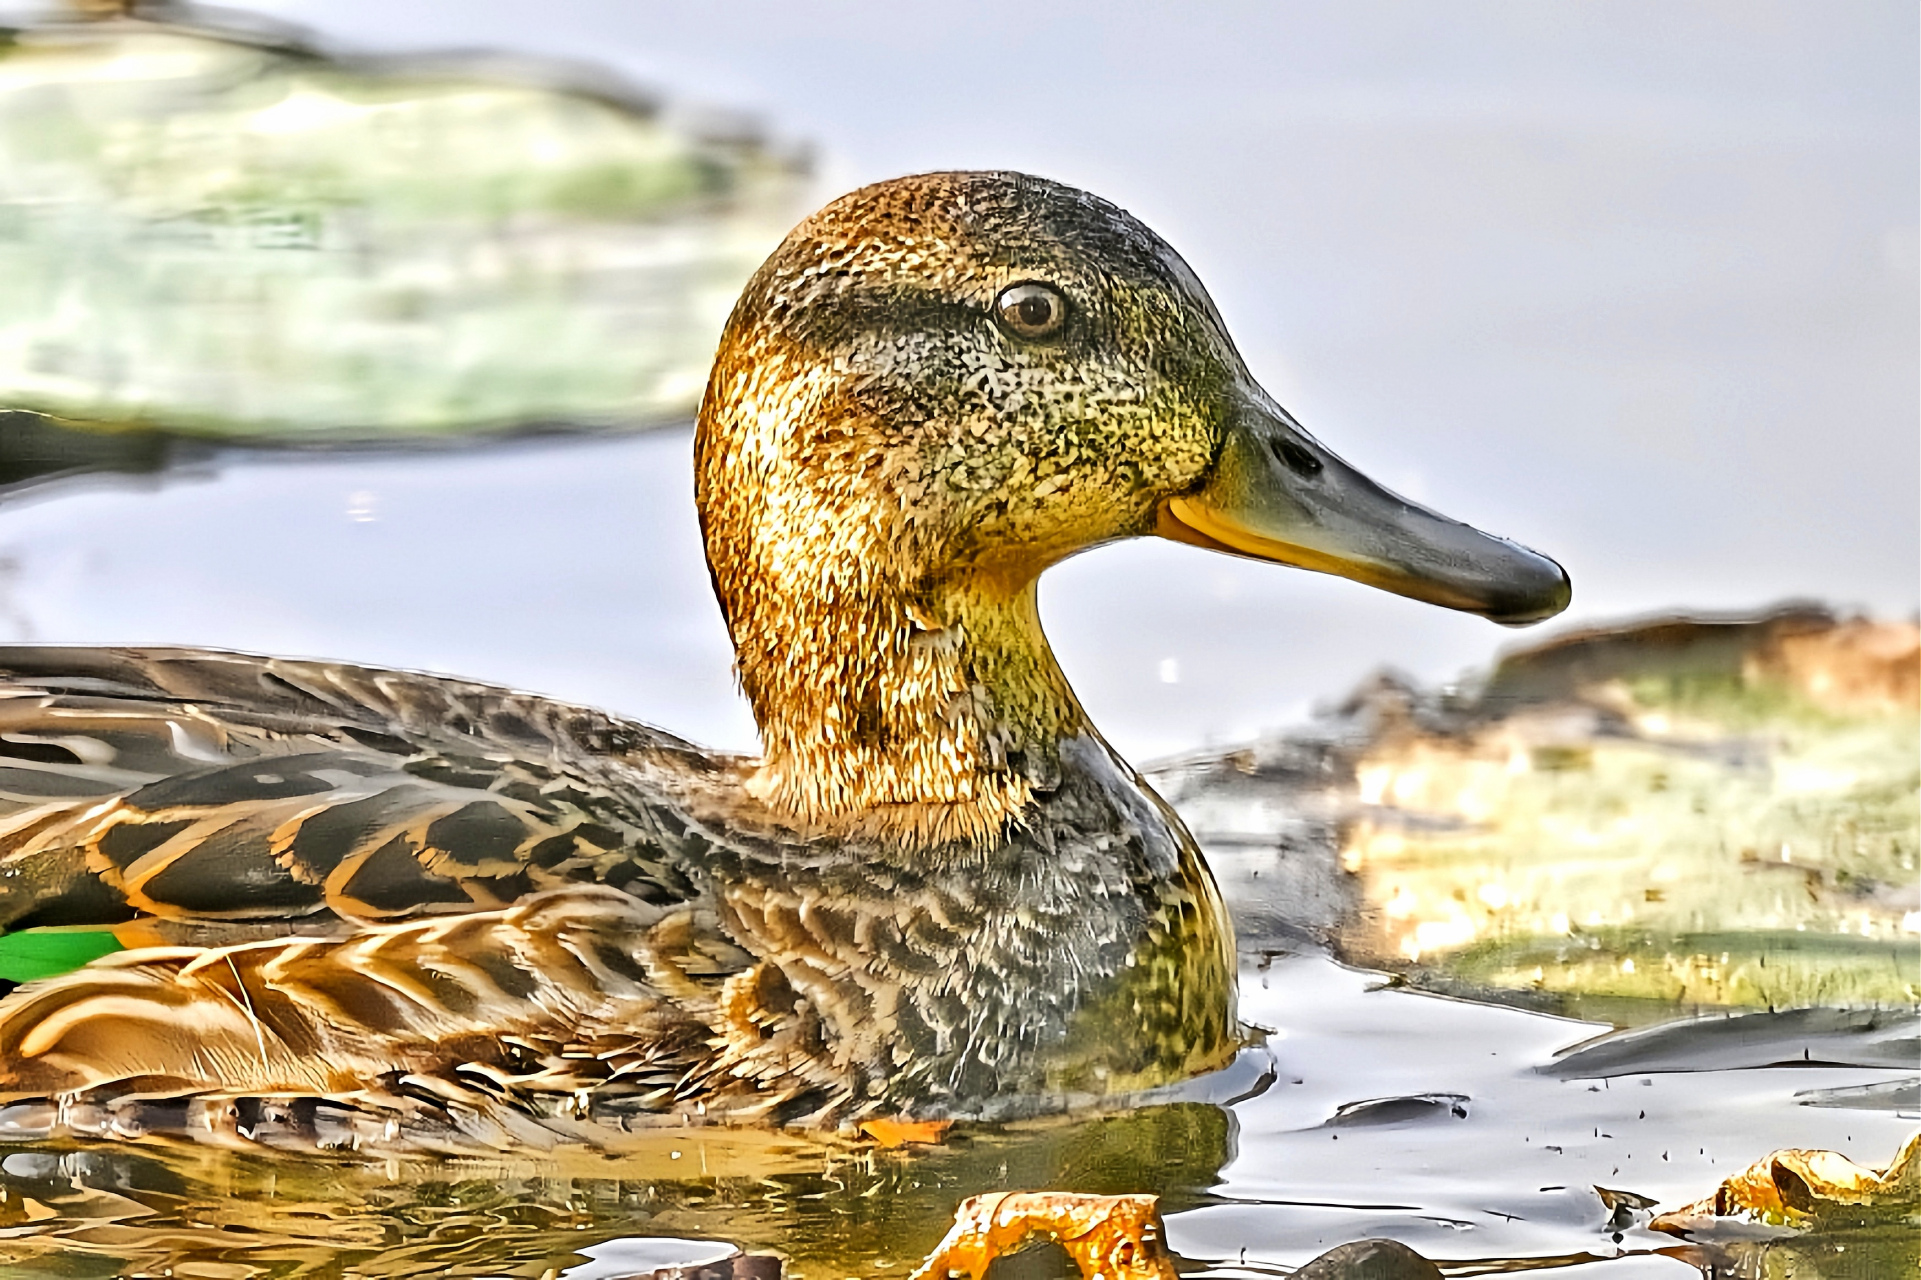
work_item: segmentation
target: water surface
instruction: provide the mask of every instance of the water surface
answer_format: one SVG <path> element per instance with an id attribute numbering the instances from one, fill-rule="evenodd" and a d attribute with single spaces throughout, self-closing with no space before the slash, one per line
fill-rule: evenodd
<path id="1" fill-rule="evenodd" d="M 716 1240 L 787 1257 L 790 1276 L 904 1276 L 942 1234 L 955 1203 L 982 1190 L 1038 1188 L 1162 1194 L 1172 1247 L 1210 1277 L 1274 1277 L 1345 1240 L 1391 1235 L 1442 1263 L 1448 1275 L 1542 1268 L 1605 1280 L 1699 1275 L 1668 1236 L 1612 1227 L 1594 1184 L 1674 1203 L 1695 1199 L 1772 1147 L 1817 1145 L 1884 1162 L 1916 1123 L 1910 1115 L 1800 1107 L 1795 1092 L 1888 1081 L 1898 1069 L 1812 1067 L 1559 1079 L 1536 1070 L 1556 1052 L 1605 1028 L 1383 987 L 1379 979 L 1306 952 L 1249 962 L 1243 974 L 1244 1014 L 1273 1033 L 1225 1077 L 1185 1090 L 1216 1101 L 1169 1101 L 1115 1116 L 960 1131 L 939 1147 L 890 1150 L 752 1132 L 690 1131 L 621 1157 L 559 1153 L 472 1161 L 337 1163 L 139 1145 L 19 1149 L 0 1160 L 0 1259 L 43 1275 L 541 1275 L 587 1263 L 579 1249 L 639 1237 Z M 1867 1270 L 1827 1269 L 1797 1275 L 1882 1277 L 1921 1259 L 1913 1232 L 1852 1241 Z"/>

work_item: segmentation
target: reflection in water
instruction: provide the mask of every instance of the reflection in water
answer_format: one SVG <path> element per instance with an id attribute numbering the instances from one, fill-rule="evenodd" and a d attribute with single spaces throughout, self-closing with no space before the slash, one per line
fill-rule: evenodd
<path id="1" fill-rule="evenodd" d="M 0 1159 L 0 1265 L 61 1275 L 158 1274 L 234 1277 L 483 1275 L 537 1277 L 583 1265 L 582 1248 L 637 1237 L 712 1240 L 783 1259 L 788 1277 L 905 1276 L 940 1237 L 957 1203 L 973 1193 L 1039 1187 L 1107 1194 L 1157 1193 L 1168 1216 L 1235 1201 L 1219 1181 L 1236 1153 L 1237 1125 L 1228 1110 L 1205 1103 L 1175 1103 L 1094 1119 L 957 1132 L 940 1146 L 879 1149 L 744 1131 L 690 1131 L 613 1159 L 578 1153 L 449 1162 L 328 1162 L 159 1145 L 16 1150 Z M 1883 1280 L 1921 1268 L 1921 1233 L 1904 1220 L 1865 1221 L 1813 1236 L 1673 1243 L 1610 1219 L 1596 1201 L 1589 1247 L 1571 1252 L 1493 1256 L 1467 1248 L 1422 1246 L 1448 1276 L 1596 1267 L 1597 1277 L 1657 1254 L 1697 1268 L 1709 1280 L 1791 1276 L 1806 1280 Z M 1174 1243 L 1224 1276 L 1280 1275 L 1225 1233 L 1185 1230 L 1175 1217 Z M 1040 1253 L 994 1276 L 1051 1276 Z M 626 1274 L 604 1268 L 623 1251 L 602 1249 L 594 1274 Z M 1262 1211 L 1277 1218 L 1313 1212 L 1274 1203 Z"/>
<path id="2" fill-rule="evenodd" d="M 15 1151 L 0 1161 L 0 1261 L 80 1272 L 120 1268 L 177 1274 L 270 1275 L 359 1273 L 386 1276 L 473 1274 L 532 1276 L 577 1264 L 579 1247 L 631 1234 L 721 1239 L 788 1258 L 790 1276 L 905 1275 L 940 1237 L 957 1202 L 978 1192 L 1041 1186 L 1099 1193 L 1153 1192 L 1169 1212 L 1205 1203 L 1235 1147 L 1231 1117 L 1215 1105 L 1181 1102 L 1093 1120 L 961 1133 L 934 1149 L 833 1146 L 745 1131 L 692 1131 L 662 1140 L 658 1148 L 613 1159 L 580 1154 L 436 1163 L 329 1163 L 156 1146 Z"/>
<path id="3" fill-rule="evenodd" d="M 1699 1268 L 1703 1280 L 1889 1280 L 1921 1274 L 1921 1231 L 1911 1224 L 1877 1226 L 1811 1237 L 1734 1241 L 1718 1244 L 1692 1244 L 1658 1250 L 1664 1255 Z"/>
<path id="4" fill-rule="evenodd" d="M 93 432 L 68 429 L 55 420 L 33 413 L 0 410 L 0 494 L 8 497 L 40 481 L 93 472 L 153 474 L 206 454 L 206 446 L 150 432 Z"/>

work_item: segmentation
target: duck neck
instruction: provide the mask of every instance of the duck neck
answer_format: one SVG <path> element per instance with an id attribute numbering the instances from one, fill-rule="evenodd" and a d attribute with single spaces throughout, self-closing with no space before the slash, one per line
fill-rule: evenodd
<path id="1" fill-rule="evenodd" d="M 815 578 L 816 591 L 764 599 L 773 617 L 733 617 L 742 681 L 761 729 L 766 755 L 749 788 L 768 805 L 813 827 L 897 837 L 919 845 L 992 840 L 1041 792 L 1058 781 L 1061 739 L 1091 730 L 1041 631 L 1033 576 L 1006 578 L 985 571 L 905 593 L 861 574 L 835 574 L 830 567 Z"/>

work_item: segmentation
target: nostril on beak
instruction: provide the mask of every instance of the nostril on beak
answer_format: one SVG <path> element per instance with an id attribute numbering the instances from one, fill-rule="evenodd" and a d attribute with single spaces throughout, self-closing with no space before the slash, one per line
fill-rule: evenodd
<path id="1" fill-rule="evenodd" d="M 1309 477 L 1316 475 L 1323 469 L 1323 462 L 1304 446 L 1288 438 L 1277 436 L 1269 439 L 1269 448 L 1277 460 L 1299 475 Z"/>

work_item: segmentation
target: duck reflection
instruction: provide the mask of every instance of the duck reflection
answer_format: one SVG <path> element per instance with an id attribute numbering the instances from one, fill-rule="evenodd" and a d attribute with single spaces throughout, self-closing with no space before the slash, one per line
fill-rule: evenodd
<path id="1" fill-rule="evenodd" d="M 1185 1101 L 1084 1120 L 958 1129 L 937 1146 L 833 1146 L 781 1133 L 693 1129 L 615 1158 L 577 1152 L 452 1162 L 349 1162 L 221 1152 L 183 1144 L 17 1150 L 0 1162 L 0 1264 L 72 1273 L 218 1274 L 239 1277 L 360 1273 L 387 1276 L 466 1274 L 538 1276 L 580 1264 L 580 1247 L 631 1235 L 713 1239 L 786 1259 L 788 1276 L 905 1275 L 937 1241 L 960 1200 L 983 1191 L 1043 1187 L 1099 1193 L 1153 1192 L 1168 1213 L 1205 1204 L 1236 1149 L 1233 1117 L 1217 1105 Z"/>

